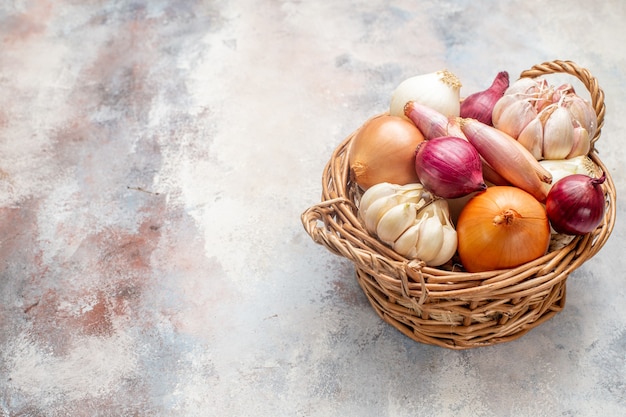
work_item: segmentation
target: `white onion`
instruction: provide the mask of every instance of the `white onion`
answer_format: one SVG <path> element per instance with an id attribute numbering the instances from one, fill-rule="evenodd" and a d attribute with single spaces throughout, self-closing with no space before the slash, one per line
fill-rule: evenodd
<path id="1" fill-rule="evenodd" d="M 439 112 L 448 117 L 458 117 L 460 114 L 460 93 L 461 83 L 457 77 L 447 70 L 443 70 L 435 72 L 415 76 L 405 80 L 399 84 L 392 94 L 390 106 L 390 114 L 396 116 L 405 117 L 404 112 L 404 108 L 407 102 L 414 101 L 429 107 Z"/>

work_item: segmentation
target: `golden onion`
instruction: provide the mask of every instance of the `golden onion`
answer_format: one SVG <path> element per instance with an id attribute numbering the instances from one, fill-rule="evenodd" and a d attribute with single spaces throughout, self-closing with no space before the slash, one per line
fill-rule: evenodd
<path id="1" fill-rule="evenodd" d="M 530 194 L 516 187 L 508 186 L 494 186 L 474 196 L 463 208 L 457 221 L 458 247 L 458 254 L 465 269 L 470 272 L 476 272 L 512 268 L 536 259 L 545 254 L 550 243 L 550 227 L 545 207 Z"/>
<path id="2" fill-rule="evenodd" d="M 350 178 L 365 190 L 376 184 L 384 182 L 401 185 L 419 182 L 415 168 L 415 154 L 417 146 L 424 140 L 424 136 L 412 122 L 397 116 L 383 115 L 367 121 L 357 133 L 350 148 L 349 154 Z"/>

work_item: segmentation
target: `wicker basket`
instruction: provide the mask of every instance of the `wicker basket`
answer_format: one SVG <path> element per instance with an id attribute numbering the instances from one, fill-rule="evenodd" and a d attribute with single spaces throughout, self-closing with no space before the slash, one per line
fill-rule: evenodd
<path id="1" fill-rule="evenodd" d="M 474 273 L 429 267 L 420 261 L 408 260 L 380 242 L 366 231 L 357 217 L 359 193 L 358 187 L 349 181 L 348 152 L 357 129 L 336 148 L 325 168 L 322 179 L 322 201 L 306 210 L 300 217 L 305 229 L 314 241 L 323 245 L 333 253 L 348 258 L 354 263 L 358 282 L 374 309 L 381 318 L 415 341 L 455 349 L 465 349 L 510 341 L 518 338 L 564 309 L 566 290 L 566 279 L 569 274 L 597 253 L 606 242 L 614 227 L 616 211 L 616 190 L 610 174 L 598 156 L 595 145 L 599 137 L 605 114 L 604 94 L 589 71 L 569 61 L 551 61 L 533 67 L 521 73 L 520 77 L 535 77 L 556 73 L 565 73 L 578 78 L 588 90 L 597 116 L 597 129 L 589 156 L 608 175 L 604 185 L 606 196 L 606 210 L 601 224 L 592 232 L 575 238 L 564 247 L 551 251 L 540 258 L 512 269 Z"/>

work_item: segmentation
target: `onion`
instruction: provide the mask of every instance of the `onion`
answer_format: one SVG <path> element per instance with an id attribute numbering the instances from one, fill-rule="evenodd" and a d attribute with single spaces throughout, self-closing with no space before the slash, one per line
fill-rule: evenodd
<path id="1" fill-rule="evenodd" d="M 605 206 L 605 198 L 602 187 L 607 175 L 603 172 L 600 178 L 595 178 L 582 174 L 575 174 L 564 177 L 555 183 L 549 191 L 546 201 L 546 208 L 549 219 L 554 230 L 559 233 L 573 235 L 581 235 L 593 231 L 600 223 L 604 214 Z"/>
<path id="2" fill-rule="evenodd" d="M 482 164 L 479 154 L 471 144 L 462 138 L 449 136 L 424 141 L 418 146 L 415 158 L 415 169 L 421 183 L 430 191 L 437 196 L 445 198 L 458 198 L 473 192 L 486 189 L 482 174 Z"/>
<path id="3" fill-rule="evenodd" d="M 503 71 L 498 73 L 490 87 L 483 91 L 472 94 L 463 100 L 460 105 L 460 117 L 465 118 L 471 118 L 476 119 L 488 125 L 492 126 L 492 115 L 493 109 L 498 100 L 502 98 L 509 85 L 509 75 L 507 71 Z"/>
<path id="4" fill-rule="evenodd" d="M 469 119 L 464 119 L 452 117 L 448 118 L 437 111 L 413 101 L 409 101 L 405 106 L 405 116 L 413 122 L 423 134 L 426 140 L 444 136 L 452 136 L 467 139 L 460 122 Z M 510 185 L 510 182 L 505 179 L 481 157 L 483 174 L 484 179 L 494 185 Z"/>
<path id="5" fill-rule="evenodd" d="M 406 119 L 396 116 L 384 115 L 369 120 L 359 131 L 354 138 L 349 151 L 350 178 L 365 190 L 373 185 L 384 182 L 401 185 L 419 182 L 414 166 L 415 152 L 417 147 L 425 138 L 413 123 Z"/>
<path id="6" fill-rule="evenodd" d="M 412 101 L 416 101 L 441 113 L 447 117 L 455 117 L 459 116 L 460 106 L 460 94 L 461 82 L 454 74 L 445 69 L 440 71 L 414 76 L 401 82 L 392 93 L 389 114 L 401 117 L 405 117 L 404 108 L 407 102 Z"/>
<path id="7" fill-rule="evenodd" d="M 461 262 L 468 272 L 477 272 L 515 267 L 538 258 L 546 253 L 550 240 L 550 227 L 545 208 L 530 194 L 516 187 L 508 186 L 493 186 L 475 196 L 464 206 L 457 221 L 458 251 Z"/>

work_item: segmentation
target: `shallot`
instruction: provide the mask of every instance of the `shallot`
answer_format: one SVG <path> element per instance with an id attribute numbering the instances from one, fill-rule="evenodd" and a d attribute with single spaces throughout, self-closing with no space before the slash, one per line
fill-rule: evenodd
<path id="1" fill-rule="evenodd" d="M 476 191 L 481 191 L 487 188 L 482 175 L 482 163 L 479 155 L 475 148 L 467 141 L 461 138 L 449 136 L 437 138 L 421 142 L 417 149 L 415 160 L 415 168 L 420 181 L 429 190 L 436 195 L 445 198 L 454 198 L 461 197 Z"/>
<path id="2" fill-rule="evenodd" d="M 488 125 L 492 126 L 492 115 L 493 109 L 498 100 L 502 97 L 509 86 L 509 74 L 505 71 L 501 71 L 496 76 L 492 84 L 488 89 L 472 94 L 463 100 L 460 105 L 460 117 L 465 118 L 471 118 L 476 119 Z"/>

